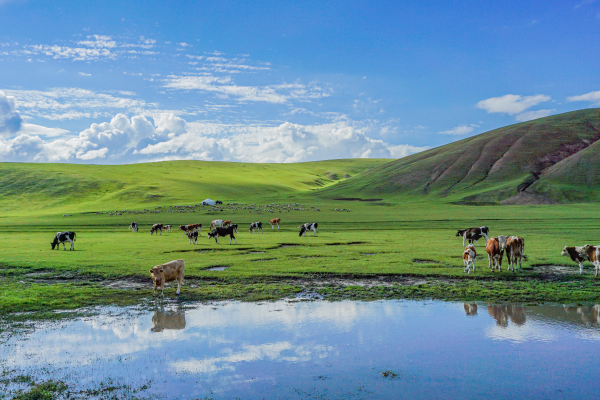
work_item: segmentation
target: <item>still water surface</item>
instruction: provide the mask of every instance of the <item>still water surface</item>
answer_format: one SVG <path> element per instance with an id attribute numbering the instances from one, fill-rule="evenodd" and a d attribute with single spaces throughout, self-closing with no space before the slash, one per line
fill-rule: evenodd
<path id="1" fill-rule="evenodd" d="M 132 395 L 132 389 L 144 389 L 134 395 L 146 398 L 290 398 L 294 399 L 427 398 L 600 398 L 600 307 L 523 306 L 404 301 L 353 302 L 280 302 L 271 303 L 237 303 L 200 304 L 184 310 L 175 304 L 158 305 L 153 312 L 134 308 L 109 308 L 97 316 L 39 326 L 33 331 L 0 344 L 0 362 L 4 370 L 34 375 L 38 379 L 61 379 L 74 390 L 97 388 L 102 384 L 122 387 L 113 393 L 117 398 Z M 383 377 L 382 371 L 391 371 L 398 376 Z"/>

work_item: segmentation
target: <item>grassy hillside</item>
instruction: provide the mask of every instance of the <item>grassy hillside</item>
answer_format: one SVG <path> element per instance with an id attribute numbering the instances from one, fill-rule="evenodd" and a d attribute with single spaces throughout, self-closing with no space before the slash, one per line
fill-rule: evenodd
<path id="1" fill-rule="evenodd" d="M 182 161 L 110 166 L 57 164 L 0 163 L 0 211 L 6 214 L 17 215 L 21 214 L 66 213 L 147 207 L 166 204 L 194 204 L 208 198 L 234 202 L 252 197 L 255 201 L 266 198 L 286 197 L 298 192 L 327 186 L 388 162 L 383 159 L 348 159 L 290 164 L 260 164 L 194 161 Z"/>
<path id="2" fill-rule="evenodd" d="M 600 136 L 600 109 L 586 109 L 517 124 L 498 129 L 385 164 L 325 190 L 324 194 L 334 198 L 358 194 L 362 197 L 429 195 L 463 203 L 503 203 L 515 204 L 564 202 L 597 200 L 600 192 L 600 162 L 597 156 Z"/>

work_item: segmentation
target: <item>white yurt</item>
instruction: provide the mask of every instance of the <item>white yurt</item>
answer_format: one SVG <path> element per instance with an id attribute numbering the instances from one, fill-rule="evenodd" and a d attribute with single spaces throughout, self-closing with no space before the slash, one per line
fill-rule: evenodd
<path id="1" fill-rule="evenodd" d="M 202 201 L 202 205 L 207 205 L 214 206 L 216 204 L 214 200 L 210 199 L 206 199 Z"/>

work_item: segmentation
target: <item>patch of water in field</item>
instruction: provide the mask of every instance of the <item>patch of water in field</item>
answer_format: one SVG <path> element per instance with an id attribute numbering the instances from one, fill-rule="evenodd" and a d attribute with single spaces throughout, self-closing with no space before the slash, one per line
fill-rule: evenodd
<path id="1" fill-rule="evenodd" d="M 214 398 L 368 399 L 423 398 L 598 398 L 600 383 L 596 376 L 600 368 L 600 307 L 583 307 L 498 305 L 406 301 L 346 302 L 296 302 L 200 304 L 185 310 L 172 303 L 157 301 L 155 310 L 116 308 L 103 309 L 99 315 L 65 322 L 41 324 L 34 330 L 4 342 L 0 348 L 0 364 L 10 375 L 31 374 L 37 380 L 62 379 L 73 392 L 113 385 L 119 389 L 109 393 L 119 399 L 128 396 L 171 399 Z"/>

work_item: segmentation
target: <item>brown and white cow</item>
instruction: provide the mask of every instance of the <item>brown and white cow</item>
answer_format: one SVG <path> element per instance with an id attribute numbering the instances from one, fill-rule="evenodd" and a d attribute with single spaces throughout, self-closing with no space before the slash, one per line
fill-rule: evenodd
<path id="1" fill-rule="evenodd" d="M 163 230 L 164 230 L 169 233 L 172 233 L 172 225 L 165 225 L 163 226 Z"/>
<path id="2" fill-rule="evenodd" d="M 578 263 L 580 268 L 580 274 L 584 273 L 583 272 L 583 261 L 591 261 L 595 268 L 595 276 L 597 277 L 600 271 L 600 246 L 591 246 L 586 244 L 585 246 L 577 247 L 573 247 L 565 246 L 560 255 L 569 256 L 572 260 Z"/>
<path id="3" fill-rule="evenodd" d="M 222 227 L 227 227 L 232 224 L 232 221 L 230 220 L 226 220 L 224 221 L 223 222 Z"/>
<path id="4" fill-rule="evenodd" d="M 493 272 L 495 267 L 501 272 L 501 267 L 502 259 L 504 252 L 500 245 L 498 238 L 494 237 L 490 237 L 486 243 L 486 251 L 488 255 L 489 268 Z"/>
<path id="5" fill-rule="evenodd" d="M 459 230 L 455 236 L 459 237 L 463 237 L 463 246 L 465 246 L 466 242 L 477 245 L 477 240 L 481 238 L 481 237 L 485 237 L 486 241 L 488 240 L 489 228 L 485 226 L 480 227 L 470 228 L 467 229 Z"/>
<path id="6" fill-rule="evenodd" d="M 508 270 L 511 270 L 512 265 L 512 272 L 515 272 L 515 267 L 518 260 L 519 264 L 519 270 L 522 270 L 522 263 L 524 256 L 524 239 L 516 236 L 511 236 L 506 239 L 506 252 L 508 263 Z"/>
<path id="7" fill-rule="evenodd" d="M 150 270 L 151 278 L 154 283 L 154 295 L 156 295 L 157 289 L 160 288 L 161 292 L 161 296 L 164 296 L 164 284 L 172 281 L 177 280 L 178 286 L 176 293 L 178 296 L 180 293 L 182 283 L 183 285 L 185 264 L 184 260 L 174 260 L 164 264 L 155 266 Z"/>
<path id="8" fill-rule="evenodd" d="M 280 218 L 274 218 L 269 221 L 272 227 L 273 230 L 274 228 L 274 226 L 277 225 L 277 229 L 279 229 L 279 227 L 281 220 Z"/>
<path id="9" fill-rule="evenodd" d="M 475 266 L 474 262 L 476 257 L 476 252 L 475 248 L 472 244 L 468 244 L 470 245 L 467 245 L 463 253 L 463 259 L 464 265 L 465 267 L 464 272 L 471 273 L 471 266 L 473 270 L 474 273 L 475 271 Z"/>

